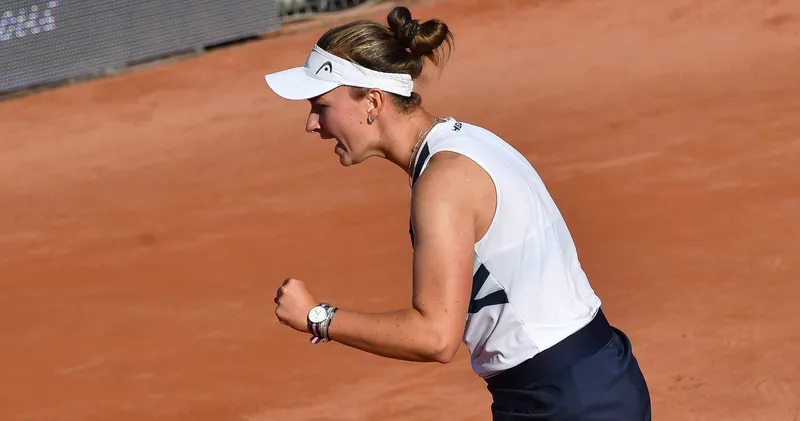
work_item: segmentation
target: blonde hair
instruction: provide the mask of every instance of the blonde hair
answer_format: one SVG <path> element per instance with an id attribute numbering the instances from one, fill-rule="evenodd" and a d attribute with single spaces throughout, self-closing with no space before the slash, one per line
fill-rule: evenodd
<path id="1" fill-rule="evenodd" d="M 453 35 L 445 23 L 437 19 L 428 20 L 420 24 L 417 19 L 412 19 L 410 11 L 405 7 L 394 7 L 387 17 L 388 26 L 366 20 L 358 20 L 330 29 L 318 40 L 317 45 L 330 53 L 373 70 L 390 73 L 404 73 L 409 75 L 417 81 L 422 75 L 425 58 L 438 67 L 448 58 L 453 46 Z M 413 91 L 409 98 L 389 93 L 395 105 L 403 112 L 410 113 L 421 105 L 421 96 Z M 350 87 L 350 95 L 355 99 L 362 99 L 369 89 Z"/>

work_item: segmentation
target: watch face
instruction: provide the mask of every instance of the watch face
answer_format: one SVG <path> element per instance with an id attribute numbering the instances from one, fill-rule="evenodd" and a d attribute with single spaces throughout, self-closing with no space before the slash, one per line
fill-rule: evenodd
<path id="1" fill-rule="evenodd" d="M 316 306 L 310 310 L 309 315 L 309 320 L 313 323 L 319 323 L 325 320 L 327 316 L 327 312 L 325 308 L 321 306 Z"/>

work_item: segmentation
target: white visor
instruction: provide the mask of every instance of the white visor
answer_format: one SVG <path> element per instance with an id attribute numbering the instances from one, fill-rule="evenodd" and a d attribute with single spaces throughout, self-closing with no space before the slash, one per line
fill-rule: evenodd
<path id="1" fill-rule="evenodd" d="M 407 97 L 411 96 L 413 88 L 413 82 L 409 74 L 385 73 L 372 70 L 329 53 L 315 45 L 311 51 L 303 67 L 297 67 L 265 75 L 266 84 L 278 95 L 288 100 L 301 100 L 313 98 L 343 85 L 366 88 L 373 88 Z"/>

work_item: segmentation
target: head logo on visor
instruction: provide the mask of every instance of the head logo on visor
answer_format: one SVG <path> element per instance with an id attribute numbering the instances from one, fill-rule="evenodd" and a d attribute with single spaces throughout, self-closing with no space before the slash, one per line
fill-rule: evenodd
<path id="1" fill-rule="evenodd" d="M 321 66 L 320 67 L 315 74 L 319 74 L 319 72 L 324 70 L 325 71 L 329 73 L 331 73 L 333 72 L 332 67 L 332 65 L 330 61 L 327 61 Z"/>
<path id="2" fill-rule="evenodd" d="M 399 95 L 409 97 L 413 90 L 413 81 L 409 74 L 387 73 L 372 70 L 329 53 L 315 45 L 309 55 L 303 67 L 297 67 L 265 75 L 265 79 L 268 85 L 277 95 L 290 100 L 310 99 L 323 94 L 340 86 L 349 86 L 378 89 Z"/>

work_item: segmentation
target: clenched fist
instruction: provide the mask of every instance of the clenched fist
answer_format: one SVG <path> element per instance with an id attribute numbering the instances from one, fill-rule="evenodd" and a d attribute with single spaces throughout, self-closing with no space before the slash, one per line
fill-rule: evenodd
<path id="1" fill-rule="evenodd" d="M 307 318 L 309 310 L 317 305 L 318 301 L 311 294 L 302 281 L 292 278 L 287 278 L 277 292 L 274 302 L 277 304 L 275 311 L 276 316 L 281 323 L 289 326 L 301 332 L 310 333 L 308 329 Z"/>

